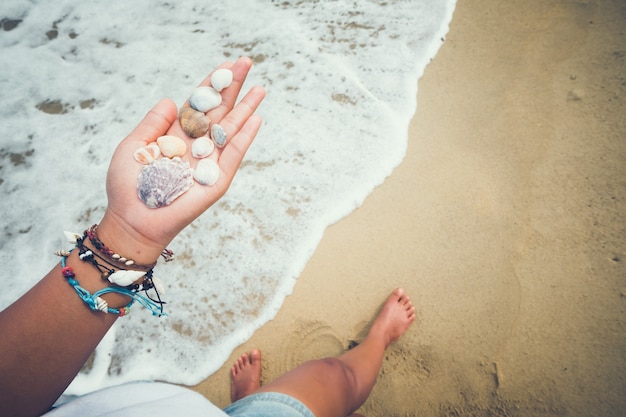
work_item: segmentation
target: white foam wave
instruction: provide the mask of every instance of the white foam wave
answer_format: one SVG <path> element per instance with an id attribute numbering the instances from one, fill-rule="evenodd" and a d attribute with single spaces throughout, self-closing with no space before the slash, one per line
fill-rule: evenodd
<path id="1" fill-rule="evenodd" d="M 158 4 L 148 0 L 97 2 L 5 0 L 0 7 L 1 30 L 0 115 L 4 132 L 0 145 L 0 186 L 2 221 L 0 263 L 9 278 L 0 297 L 3 308 L 34 284 L 57 261 L 51 253 L 64 246 L 61 230 L 80 231 L 100 218 L 105 207 L 104 178 L 113 148 L 160 98 L 167 95 L 182 104 L 194 86 L 217 64 L 246 54 L 256 62 L 247 84 L 263 84 L 269 92 L 260 112 L 266 122 L 227 195 L 172 242 L 179 262 L 158 267 L 157 273 L 167 284 L 170 319 L 154 319 L 138 308 L 116 325 L 99 346 L 91 369 L 79 375 L 68 392 L 77 394 L 124 381 L 148 378 L 193 385 L 220 367 L 233 349 L 274 316 L 316 247 L 326 227 L 353 211 L 400 163 L 405 154 L 408 124 L 416 108 L 417 81 L 441 44 L 453 12 L 455 0 L 367 2 L 323 1 L 294 3 L 271 1 L 203 2 L 190 0 Z"/>

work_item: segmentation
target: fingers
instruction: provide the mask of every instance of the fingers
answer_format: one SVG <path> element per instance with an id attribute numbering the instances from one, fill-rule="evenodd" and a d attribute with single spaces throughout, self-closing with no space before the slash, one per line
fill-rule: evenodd
<path id="1" fill-rule="evenodd" d="M 226 180 L 226 187 L 230 184 L 242 161 L 245 154 L 250 146 L 261 126 L 263 120 L 259 115 L 254 114 L 247 118 L 245 123 L 238 132 L 229 142 L 219 157 L 219 165 L 224 175 L 222 178 Z"/>
<path id="2" fill-rule="evenodd" d="M 252 65 L 252 61 L 246 57 L 241 57 L 234 63 L 224 63 L 217 68 L 230 68 L 233 73 L 233 81 L 230 86 L 222 91 L 222 101 L 221 105 L 207 113 L 212 121 L 219 121 L 221 126 L 226 130 L 229 139 L 225 147 L 213 156 L 218 159 L 220 167 L 224 174 L 224 182 L 229 185 L 245 154 L 261 126 L 262 119 L 254 114 L 265 96 L 265 89 L 259 86 L 254 86 L 236 106 L 235 103 Z M 169 134 L 186 137 L 177 122 L 178 110 L 174 102 L 168 99 L 163 99 L 151 109 L 140 123 L 127 138 L 137 146 L 142 146 L 155 141 L 158 137 Z M 200 84 L 201 85 L 210 85 L 210 75 Z"/>
<path id="3" fill-rule="evenodd" d="M 139 124 L 131 133 L 127 138 L 127 140 L 139 142 L 143 145 L 154 141 L 160 136 L 165 135 L 168 130 L 177 118 L 177 107 L 170 99 L 162 99 L 150 110 Z"/>
<path id="4" fill-rule="evenodd" d="M 230 139 L 219 157 L 219 164 L 227 178 L 231 178 L 235 173 L 245 154 L 256 135 L 262 123 L 262 119 L 258 116 L 254 114 L 260 104 L 265 97 L 265 89 L 259 86 L 254 86 L 246 95 L 235 107 L 230 113 L 224 117 L 220 124 L 226 130 L 227 134 Z"/>
<path id="5" fill-rule="evenodd" d="M 262 101 L 265 97 L 265 88 L 258 86 L 256 86 L 251 89 L 241 101 L 220 121 L 220 125 L 224 128 L 227 134 L 227 137 L 233 138 L 245 123 L 255 112 Z"/>
<path id="6" fill-rule="evenodd" d="M 212 124 L 218 123 L 221 125 L 222 120 L 232 111 L 250 70 L 252 66 L 252 61 L 247 57 L 240 57 L 235 63 L 227 62 L 220 65 L 199 84 L 199 86 L 211 86 L 211 78 L 216 69 L 229 68 L 233 74 L 233 79 L 230 86 L 220 92 L 221 98 L 221 104 L 217 107 L 205 113 Z M 175 123 L 171 128 L 168 134 L 184 138 L 189 138 L 182 129 L 179 123 Z M 234 135 L 238 129 L 246 121 L 239 118 L 240 124 L 236 127 L 233 121 L 230 122 L 230 129 L 227 129 L 228 136 Z M 190 105 L 187 99 L 185 106 Z M 258 102 L 253 106 L 258 107 Z"/>
<path id="7" fill-rule="evenodd" d="M 252 65 L 252 61 L 246 57 L 240 57 L 230 68 L 233 73 L 233 80 L 230 86 L 226 88 L 221 92 L 222 98 L 222 102 L 218 107 L 207 112 L 207 116 L 213 121 L 221 124 L 221 120 L 232 110 Z M 226 64 L 225 68 L 228 68 L 228 64 Z"/>

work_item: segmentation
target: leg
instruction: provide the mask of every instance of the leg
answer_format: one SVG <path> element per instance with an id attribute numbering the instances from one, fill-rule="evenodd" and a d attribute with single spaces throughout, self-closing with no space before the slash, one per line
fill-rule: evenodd
<path id="1" fill-rule="evenodd" d="M 356 347 L 335 359 L 326 359 L 310 361 L 303 364 L 266 385 L 257 389 L 245 390 L 239 388 L 237 392 L 246 392 L 243 396 L 258 392 L 277 392 L 289 395 L 301 401 L 318 417 L 343 417 L 352 413 L 363 404 L 372 390 L 381 367 L 385 349 L 408 330 L 415 317 L 415 309 L 408 298 L 401 289 L 397 289 L 388 298 L 364 341 Z M 235 380 L 249 373 L 244 371 L 256 372 L 246 359 L 240 359 L 233 367 L 233 387 L 237 382 Z M 258 369 L 258 380 L 260 380 L 260 363 Z M 238 395 L 232 398 L 243 398 Z"/>
<path id="2" fill-rule="evenodd" d="M 235 363 L 231 369 L 232 384 L 231 385 L 231 401 L 234 402 L 250 394 L 260 388 L 261 384 L 260 380 L 261 376 L 261 354 L 259 350 L 255 349 L 249 355 L 247 354 L 242 355 Z"/>

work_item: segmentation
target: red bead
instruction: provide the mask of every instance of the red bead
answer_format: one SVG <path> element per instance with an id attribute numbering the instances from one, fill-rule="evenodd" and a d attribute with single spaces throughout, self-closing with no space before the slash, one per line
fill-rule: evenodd
<path id="1" fill-rule="evenodd" d="M 67 266 L 62 269 L 62 273 L 65 278 L 74 278 L 75 276 L 75 275 L 71 267 Z"/>

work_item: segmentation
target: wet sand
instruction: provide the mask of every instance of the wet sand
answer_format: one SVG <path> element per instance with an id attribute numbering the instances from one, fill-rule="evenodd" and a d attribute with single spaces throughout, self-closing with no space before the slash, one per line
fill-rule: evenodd
<path id="1" fill-rule="evenodd" d="M 446 42 L 419 82 L 418 110 L 410 126 L 408 152 L 402 164 L 354 213 L 330 228 L 277 316 L 234 353 L 226 365 L 196 388 L 220 407 L 229 404 L 229 367 L 241 353 L 256 347 L 263 351 L 263 381 L 268 381 L 305 360 L 338 354 L 353 340 L 359 340 L 392 288 L 402 285 L 418 308 L 418 318 L 407 334 L 389 349 L 378 384 L 361 412 L 368 416 L 446 416 L 469 415 L 526 416 L 622 416 L 626 410 L 626 106 L 626 8 L 619 1 L 555 2 L 529 0 L 471 2 L 460 0 Z"/>

